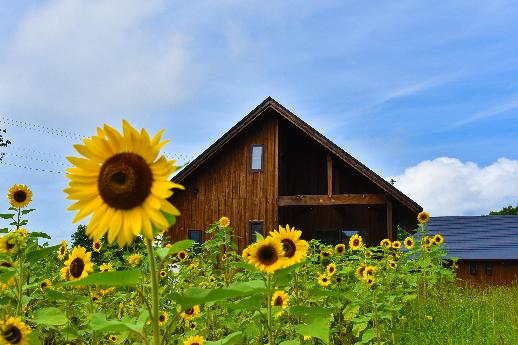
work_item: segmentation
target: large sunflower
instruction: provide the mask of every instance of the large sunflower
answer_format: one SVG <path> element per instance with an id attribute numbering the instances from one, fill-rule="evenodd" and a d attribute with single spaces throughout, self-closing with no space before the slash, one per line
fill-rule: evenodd
<path id="1" fill-rule="evenodd" d="M 439 245 L 443 243 L 444 241 L 444 237 L 440 234 L 435 234 L 433 238 L 434 244 L 438 244 Z"/>
<path id="2" fill-rule="evenodd" d="M 331 282 L 330 276 L 326 273 L 322 273 L 324 274 L 318 274 L 318 281 L 319 285 L 323 286 L 324 287 L 330 284 Z"/>
<path id="3" fill-rule="evenodd" d="M 290 266 L 300 261 L 306 257 L 308 248 L 308 243 L 304 240 L 299 239 L 303 231 L 297 230 L 293 227 L 286 225 L 286 227 L 279 226 L 279 230 L 274 231 L 270 232 L 270 236 L 276 241 L 281 242 L 284 252 L 284 266 Z"/>
<path id="4" fill-rule="evenodd" d="M 256 243 L 252 246 L 250 255 L 248 259 L 250 263 L 256 266 L 260 270 L 266 273 L 273 273 L 278 269 L 283 267 L 284 253 L 283 248 L 281 242 L 269 236 L 264 239 Z"/>
<path id="5" fill-rule="evenodd" d="M 0 238 L 0 253 L 16 254 L 16 253 L 18 249 L 17 245 L 18 243 L 17 239 L 16 234 L 15 232 L 11 232 L 1 237 Z"/>
<path id="6" fill-rule="evenodd" d="M 194 336 L 190 336 L 187 340 L 184 341 L 184 345 L 202 345 L 204 344 L 204 340 L 203 336 L 199 336 L 198 335 Z"/>
<path id="7" fill-rule="evenodd" d="M 93 271 L 93 264 L 91 261 L 91 252 L 87 252 L 85 248 L 78 246 L 74 247 L 68 259 L 64 262 L 65 266 L 61 270 L 61 275 L 64 280 L 75 280 L 87 277 L 89 273 Z"/>
<path id="8" fill-rule="evenodd" d="M 419 222 L 419 223 L 424 224 L 428 222 L 430 217 L 429 213 L 423 211 L 419 213 L 417 218 Z"/>
<path id="9" fill-rule="evenodd" d="M 15 184 L 9 189 L 8 194 L 9 201 L 11 206 L 15 208 L 23 208 L 27 206 L 31 203 L 32 199 L 32 192 L 26 185 L 20 184 Z"/>
<path id="10" fill-rule="evenodd" d="M 29 342 L 28 338 L 28 334 L 31 332 L 31 328 L 21 321 L 19 317 L 10 317 L 0 325 L 0 344 L 4 345 L 4 344 L 8 345 L 12 344 L 21 345 L 27 345 Z"/>
<path id="11" fill-rule="evenodd" d="M 355 275 L 359 280 L 364 278 L 364 272 L 366 268 L 366 265 L 364 264 L 359 264 L 361 265 L 357 267 L 355 271 Z"/>
<path id="12" fill-rule="evenodd" d="M 345 253 L 346 246 L 344 245 L 346 244 L 338 244 L 335 246 L 335 250 L 337 254 L 341 255 Z"/>
<path id="13" fill-rule="evenodd" d="M 97 135 L 84 140 L 84 145 L 74 145 L 77 151 L 86 158 L 66 157 L 75 167 L 67 169 L 67 177 L 71 180 L 68 188 L 64 190 L 68 195 L 67 199 L 78 200 L 67 209 L 79 211 L 73 221 L 77 222 L 92 214 L 86 230 L 87 235 L 95 241 L 99 241 L 108 232 L 108 242 L 112 243 L 116 238 L 120 247 L 132 243 L 135 236 L 141 233 L 148 239 L 153 239 L 153 226 L 159 229 L 167 228 L 169 224 L 162 211 L 176 216 L 181 213 L 167 200 L 173 193 L 172 188 L 184 188 L 180 185 L 172 182 L 168 179 L 177 168 L 174 160 L 168 161 L 164 155 L 157 158 L 160 150 L 168 141 L 161 141 L 163 130 L 159 132 L 151 139 L 146 130 L 142 129 L 140 133 L 123 119 L 123 134 L 107 125 L 97 129 Z"/>
<path id="14" fill-rule="evenodd" d="M 386 239 L 384 239 L 380 242 L 380 246 L 387 248 L 390 248 L 392 244 L 390 240 L 391 239 L 384 238 Z"/>
<path id="15" fill-rule="evenodd" d="M 391 247 L 394 249 L 398 249 L 398 251 L 401 247 L 401 242 L 396 240 L 397 241 L 393 241 L 391 245 Z"/>
<path id="16" fill-rule="evenodd" d="M 282 309 L 286 309 L 288 307 L 288 303 L 289 297 L 285 292 L 281 291 L 277 291 L 273 294 L 271 302 L 272 307 L 273 306 L 278 306 L 282 308 Z"/>
<path id="17" fill-rule="evenodd" d="M 411 249 L 413 248 L 415 243 L 412 237 L 406 237 L 404 241 L 404 244 L 407 249 Z"/>
<path id="18" fill-rule="evenodd" d="M 354 234 L 349 240 L 349 246 L 351 250 L 355 250 L 360 249 L 363 245 L 363 241 L 361 236 L 357 234 Z"/>
<path id="19" fill-rule="evenodd" d="M 326 270 L 329 276 L 332 276 L 336 271 L 336 265 L 335 263 L 331 263 L 327 265 Z"/>

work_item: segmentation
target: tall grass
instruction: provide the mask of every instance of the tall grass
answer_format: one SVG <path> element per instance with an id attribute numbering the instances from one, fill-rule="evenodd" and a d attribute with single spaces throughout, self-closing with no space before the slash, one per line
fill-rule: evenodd
<path id="1" fill-rule="evenodd" d="M 440 289 L 428 290 L 420 294 L 419 298 L 409 308 L 400 329 L 397 333 L 396 344 L 449 344 L 456 345 L 495 344 L 502 345 L 506 344 L 513 345 L 518 344 L 518 285 L 507 287 L 492 287 L 480 288 L 465 286 L 446 285 Z"/>

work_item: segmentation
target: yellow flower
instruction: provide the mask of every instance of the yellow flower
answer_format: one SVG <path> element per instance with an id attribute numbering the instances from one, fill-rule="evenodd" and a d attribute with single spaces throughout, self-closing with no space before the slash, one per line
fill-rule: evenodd
<path id="1" fill-rule="evenodd" d="M 439 245 L 443 243 L 444 241 L 444 239 L 442 235 L 438 234 L 436 234 L 433 238 L 435 244 Z"/>
<path id="2" fill-rule="evenodd" d="M 271 302 L 272 307 L 273 306 L 279 306 L 283 309 L 285 309 L 288 307 L 288 303 L 289 297 L 285 292 L 281 291 L 277 291 L 273 294 Z"/>
<path id="3" fill-rule="evenodd" d="M 386 248 L 390 248 L 391 247 L 391 243 L 390 239 L 383 239 L 380 243 L 380 245 Z"/>
<path id="4" fill-rule="evenodd" d="M 204 338 L 201 336 L 195 335 L 197 336 L 191 336 L 186 340 L 184 341 L 184 345 L 203 345 L 204 341 Z"/>
<path id="5" fill-rule="evenodd" d="M 375 278 L 374 277 L 369 275 L 365 277 L 365 282 L 368 287 L 372 286 L 375 282 Z"/>
<path id="6" fill-rule="evenodd" d="M 319 285 L 323 286 L 324 287 L 330 284 L 331 281 L 330 278 L 327 273 L 323 273 L 318 275 L 318 281 Z"/>
<path id="7" fill-rule="evenodd" d="M 112 288 L 102 289 L 99 291 L 100 296 L 105 297 L 109 294 L 114 292 L 115 290 L 115 288 L 111 287 Z"/>
<path id="8" fill-rule="evenodd" d="M 167 272 L 164 270 L 160 270 L 160 274 L 159 272 L 161 278 L 165 278 L 167 276 Z"/>
<path id="9" fill-rule="evenodd" d="M 16 283 L 16 281 L 14 277 L 10 277 L 7 281 L 8 282 L 4 283 L 0 282 L 0 291 L 2 291 L 9 288 L 10 287 L 15 285 Z"/>
<path id="10" fill-rule="evenodd" d="M 32 199 L 32 192 L 26 185 L 20 184 L 15 184 L 9 189 L 8 194 L 9 202 L 12 207 L 17 208 L 23 208 L 27 206 L 31 203 Z"/>
<path id="11" fill-rule="evenodd" d="M 431 249 L 430 245 L 424 245 L 422 246 L 424 250 L 425 251 L 428 253 L 431 253 L 432 251 L 432 247 Z"/>
<path id="12" fill-rule="evenodd" d="M 39 286 L 40 291 L 44 291 L 44 289 L 46 289 L 48 287 L 52 286 L 52 284 L 51 280 L 47 279 L 46 279 L 40 283 Z"/>
<path id="13" fill-rule="evenodd" d="M 283 263 L 284 253 L 281 242 L 271 237 L 266 237 L 266 238 L 254 244 L 251 250 L 252 250 L 249 257 L 249 262 L 254 265 L 263 272 L 268 273 L 273 273 L 278 269 L 283 267 Z"/>
<path id="14" fill-rule="evenodd" d="M 363 272 L 363 277 L 365 277 L 372 276 L 376 270 L 376 267 L 371 265 L 367 265 L 369 266 L 366 266 Z"/>
<path id="15" fill-rule="evenodd" d="M 365 264 L 361 264 L 355 271 L 355 275 L 357 278 L 358 279 L 363 279 L 364 275 L 364 272 L 366 268 L 366 266 Z"/>
<path id="16" fill-rule="evenodd" d="M 293 227 L 286 225 L 286 227 L 279 226 L 279 230 L 274 231 L 270 232 L 270 236 L 276 241 L 280 242 L 284 251 L 284 259 L 282 263 L 285 268 L 299 262 L 306 257 L 308 248 L 308 244 L 305 240 L 301 240 L 300 237 L 303 231 L 297 230 Z"/>
<path id="17" fill-rule="evenodd" d="M 141 261 L 141 255 L 137 253 L 133 253 L 135 254 L 131 254 L 128 258 L 128 262 L 131 266 L 135 267 L 139 265 Z"/>
<path id="18" fill-rule="evenodd" d="M 224 228 L 229 226 L 230 224 L 230 219 L 227 217 L 221 217 L 219 221 L 219 225 Z"/>
<path id="19" fill-rule="evenodd" d="M 390 262 L 389 260 L 388 266 L 389 268 L 394 269 L 397 267 L 397 263 L 395 261 L 391 260 Z"/>
<path id="20" fill-rule="evenodd" d="M 5 321 L 0 324 L 0 344 L 5 345 L 15 344 L 18 345 L 25 345 L 29 344 L 28 336 L 31 331 L 31 328 L 21 321 L 19 317 L 10 317 Z"/>
<path id="21" fill-rule="evenodd" d="M 64 262 L 65 266 L 61 270 L 61 275 L 64 280 L 75 280 L 87 277 L 89 273 L 93 271 L 93 264 L 91 261 L 91 252 L 87 252 L 86 249 L 80 246 L 76 246 L 78 247 L 74 247 L 67 261 Z"/>
<path id="22" fill-rule="evenodd" d="M 99 252 L 100 252 L 101 248 L 102 247 L 100 242 L 96 241 L 95 240 L 92 244 L 92 247 L 94 251 Z"/>
<path id="23" fill-rule="evenodd" d="M 407 249 L 413 249 L 415 243 L 414 242 L 413 238 L 411 237 L 406 237 L 404 241 L 404 244 Z"/>
<path id="24" fill-rule="evenodd" d="M 397 241 L 393 241 L 391 245 L 392 248 L 395 249 L 400 249 L 401 247 L 401 242 L 396 240 Z"/>
<path id="25" fill-rule="evenodd" d="M 67 246 L 67 242 L 66 240 L 62 240 L 61 244 L 59 249 L 57 258 L 60 260 L 63 260 L 65 257 L 68 250 Z"/>
<path id="26" fill-rule="evenodd" d="M 121 319 L 123 315 L 124 311 L 124 303 L 122 302 L 120 302 L 118 308 L 118 319 Z"/>
<path id="27" fill-rule="evenodd" d="M 116 335 L 110 335 L 109 338 L 110 341 L 114 343 L 117 342 L 118 338 Z"/>
<path id="28" fill-rule="evenodd" d="M 159 316 L 159 325 L 162 326 L 167 323 L 168 319 L 168 313 L 165 311 L 163 311 Z"/>
<path id="29" fill-rule="evenodd" d="M 331 263 L 327 265 L 326 270 L 329 276 L 329 277 L 333 275 L 336 271 L 336 265 L 335 263 Z"/>
<path id="30" fill-rule="evenodd" d="M 343 244 L 338 244 L 335 246 L 335 250 L 337 254 L 341 255 L 345 253 L 346 246 Z"/>
<path id="31" fill-rule="evenodd" d="M 172 244 L 170 243 L 169 243 L 165 245 L 165 248 L 171 248 Z"/>
<path id="32" fill-rule="evenodd" d="M 107 232 L 108 243 L 112 243 L 116 238 L 120 247 L 132 243 L 134 237 L 142 233 L 149 241 L 153 239 L 153 226 L 159 229 L 168 228 L 169 224 L 162 211 L 176 216 L 181 213 L 167 200 L 173 193 L 172 188 L 184 189 L 181 185 L 171 182 L 170 177 L 177 169 L 173 160 L 169 161 L 164 155 L 158 158 L 161 148 L 169 141 L 161 141 L 163 130 L 151 138 L 144 128 L 140 133 L 123 119 L 123 134 L 108 125 L 97 129 L 97 134 L 91 138 L 84 139 L 84 145 L 74 145 L 77 151 L 86 158 L 66 157 L 75 167 L 67 169 L 67 177 L 71 180 L 68 188 L 64 190 L 68 195 L 69 200 L 78 200 L 67 209 L 78 211 L 73 221 L 77 222 L 92 214 L 86 230 L 87 235 L 95 241 L 99 241 Z"/>
<path id="33" fill-rule="evenodd" d="M 417 217 L 417 221 L 418 219 L 419 223 L 424 224 L 428 222 L 430 217 L 429 213 L 425 212 L 420 212 Z"/>
<path id="34" fill-rule="evenodd" d="M 102 265 L 101 263 L 100 270 L 102 272 L 109 272 L 113 270 L 113 267 L 111 263 L 103 263 Z"/>
<path id="35" fill-rule="evenodd" d="M 426 315 L 424 316 L 425 320 L 429 320 L 429 321 L 433 320 L 433 317 L 429 315 Z"/>
<path id="36" fill-rule="evenodd" d="M 24 238 L 26 238 L 27 237 L 29 233 L 28 233 L 27 229 L 23 228 L 18 228 L 16 231 L 17 234 Z"/>
<path id="37" fill-rule="evenodd" d="M 18 242 L 17 235 L 15 232 L 11 232 L 1 237 L 0 238 L 0 253 L 16 254 L 18 250 L 18 245 L 17 247 Z"/>
<path id="38" fill-rule="evenodd" d="M 311 340 L 312 338 L 312 336 L 304 335 L 303 338 L 303 340 Z"/>
<path id="39" fill-rule="evenodd" d="M 251 249 L 253 245 L 250 245 L 244 249 L 242 253 L 243 260 L 246 262 L 249 262 L 249 258 L 251 254 Z"/>
<path id="40" fill-rule="evenodd" d="M 333 255 L 333 251 L 327 248 L 322 248 L 320 252 L 320 258 L 322 259 L 331 257 Z"/>
<path id="41" fill-rule="evenodd" d="M 187 252 L 182 250 L 183 251 L 178 252 L 177 254 L 177 258 L 181 261 L 185 260 L 188 256 Z"/>
<path id="42" fill-rule="evenodd" d="M 357 234 L 354 234 L 349 240 L 349 246 L 351 250 L 356 250 L 362 247 L 363 245 L 363 241 L 361 236 Z"/>
<path id="43" fill-rule="evenodd" d="M 197 305 L 192 306 L 192 307 L 182 311 L 180 315 L 184 320 L 192 320 L 197 317 L 200 312 L 200 307 L 201 306 Z"/>

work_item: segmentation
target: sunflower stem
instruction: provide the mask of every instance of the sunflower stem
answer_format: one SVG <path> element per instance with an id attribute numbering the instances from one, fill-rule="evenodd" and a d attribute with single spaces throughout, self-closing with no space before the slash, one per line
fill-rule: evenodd
<path id="1" fill-rule="evenodd" d="M 156 267 L 156 263 L 155 256 L 151 240 L 146 239 L 146 245 L 148 253 L 149 266 L 150 270 L 152 291 L 152 315 L 151 315 L 153 326 L 153 345 L 160 345 L 160 339 L 159 316 L 159 289 L 157 272 Z"/>
<path id="2" fill-rule="evenodd" d="M 268 333 L 269 345 L 273 345 L 273 339 L 272 320 L 272 310 L 271 301 L 272 297 L 271 284 L 271 274 L 268 273 L 267 276 L 267 315 Z"/>

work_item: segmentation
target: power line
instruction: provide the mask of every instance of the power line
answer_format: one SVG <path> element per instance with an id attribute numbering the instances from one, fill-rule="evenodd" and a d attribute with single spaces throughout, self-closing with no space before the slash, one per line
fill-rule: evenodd
<path id="1" fill-rule="evenodd" d="M 14 167 L 28 170 L 33 171 L 43 172 L 48 173 L 58 174 L 62 175 L 66 172 L 62 171 L 52 170 L 36 168 L 27 166 L 25 165 L 17 164 L 6 162 L 2 160 L 1 162 L 0 160 L 0 164 L 5 165 L 13 166 Z"/>
<path id="2" fill-rule="evenodd" d="M 86 137 L 76 133 L 66 130 L 51 128 L 43 125 L 31 123 L 25 121 L 15 120 L 4 116 L 0 117 L 0 122 L 11 125 L 34 131 L 40 132 L 44 134 L 48 134 L 62 137 L 75 140 L 80 140 Z"/>
<path id="3" fill-rule="evenodd" d="M 59 162 L 47 160 L 39 158 L 33 157 L 26 155 L 20 155 L 15 153 L 9 152 L 5 153 L 9 156 L 12 156 L 20 158 L 25 159 L 33 160 L 49 164 L 52 164 L 66 167 L 70 167 L 70 164 L 66 164 L 62 162 Z"/>

